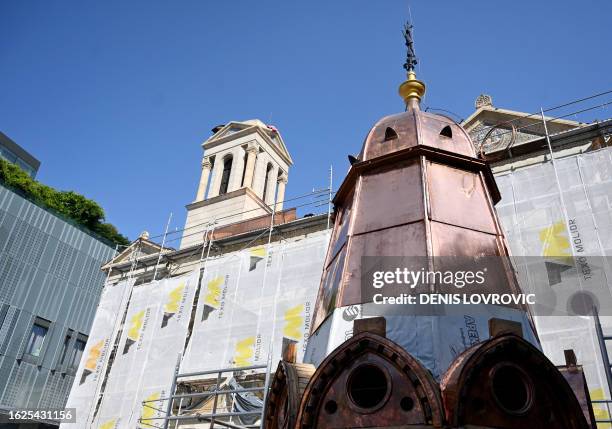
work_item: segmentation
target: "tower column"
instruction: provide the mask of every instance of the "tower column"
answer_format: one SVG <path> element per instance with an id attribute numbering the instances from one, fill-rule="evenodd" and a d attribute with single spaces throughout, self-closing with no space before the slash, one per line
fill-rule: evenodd
<path id="1" fill-rule="evenodd" d="M 205 200 L 205 195 L 210 175 L 212 164 L 208 158 L 204 158 L 202 161 L 202 171 L 195 202 Z"/>
<path id="2" fill-rule="evenodd" d="M 272 169 L 268 173 L 269 177 L 268 175 L 266 194 L 265 202 L 268 206 L 274 204 L 276 188 L 277 184 L 278 168 L 277 166 L 273 165 Z"/>
<path id="3" fill-rule="evenodd" d="M 209 199 L 215 197 L 219 195 L 220 186 L 221 182 L 224 165 L 223 159 L 227 152 L 223 152 L 216 154 L 212 174 L 213 180 L 211 184 L 208 197 Z"/>
<path id="4" fill-rule="evenodd" d="M 251 187 L 253 183 L 253 179 L 255 171 L 255 163 L 257 155 L 259 152 L 259 146 L 255 143 L 250 143 L 246 150 L 247 155 L 246 170 L 244 176 L 244 180 L 243 187 Z"/>
<path id="5" fill-rule="evenodd" d="M 269 159 L 268 155 L 264 152 L 258 154 L 255 164 L 254 174 L 252 188 L 256 195 L 263 199 L 264 186 L 265 182 L 266 170 Z"/>
<path id="6" fill-rule="evenodd" d="M 244 169 L 244 160 L 245 152 L 243 148 L 239 146 L 232 150 L 232 157 L 233 157 L 228 189 L 228 193 L 234 191 L 240 188 Z"/>
<path id="7" fill-rule="evenodd" d="M 276 211 L 278 211 L 282 210 L 283 206 L 283 201 L 284 201 L 286 185 L 288 181 L 287 177 L 285 173 L 283 173 L 279 176 L 278 181 L 278 186 L 276 202 L 277 201 L 276 207 Z"/>

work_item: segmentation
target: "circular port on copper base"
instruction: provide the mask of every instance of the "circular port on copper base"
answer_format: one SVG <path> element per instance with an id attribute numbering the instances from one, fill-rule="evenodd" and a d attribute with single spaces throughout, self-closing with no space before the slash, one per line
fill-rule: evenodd
<path id="1" fill-rule="evenodd" d="M 348 379 L 347 388 L 349 397 L 354 404 L 359 408 L 366 410 L 374 409 L 382 404 L 387 399 L 390 392 L 390 388 L 387 375 L 382 369 L 374 365 L 368 364 L 360 366 L 353 370 Z"/>
<path id="2" fill-rule="evenodd" d="M 505 412 L 515 415 L 520 415 L 525 413 L 532 407 L 533 387 L 527 375 L 518 367 L 514 365 L 502 363 L 494 368 L 491 381 L 491 389 L 496 402 Z"/>

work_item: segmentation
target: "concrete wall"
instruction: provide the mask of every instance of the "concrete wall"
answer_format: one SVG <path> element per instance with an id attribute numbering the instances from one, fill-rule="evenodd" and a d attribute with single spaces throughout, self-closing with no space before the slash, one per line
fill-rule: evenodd
<path id="1" fill-rule="evenodd" d="M 73 353 L 76 338 L 86 336 L 90 329 L 104 282 L 104 275 L 100 270 L 100 265 L 112 257 L 114 249 L 78 228 L 71 225 L 13 192 L 0 185 L 0 409 L 21 408 L 25 407 L 60 408 L 64 405 L 73 381 L 76 368 L 69 367 L 67 358 L 61 365 L 61 355 L 69 329 L 73 334 L 68 344 L 68 358 Z M 28 355 L 26 349 L 33 324 L 38 316 L 50 323 L 39 357 Z"/>

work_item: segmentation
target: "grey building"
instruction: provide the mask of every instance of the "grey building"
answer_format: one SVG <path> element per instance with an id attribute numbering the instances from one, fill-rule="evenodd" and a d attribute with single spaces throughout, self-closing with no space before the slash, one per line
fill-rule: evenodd
<path id="1" fill-rule="evenodd" d="M 40 207 L 0 184 L 0 427 L 29 428 L 42 428 L 53 422 L 34 422 L 18 425 L 7 420 L 10 410 L 29 408 L 62 408 L 65 404 L 84 349 L 105 279 L 99 267 L 113 256 L 115 248 L 85 230 Z"/>
<path id="2" fill-rule="evenodd" d="M 40 166 L 40 161 L 14 142 L 7 136 L 0 131 L 0 158 L 4 159 L 12 163 L 17 165 L 29 175 L 34 179 Z"/>

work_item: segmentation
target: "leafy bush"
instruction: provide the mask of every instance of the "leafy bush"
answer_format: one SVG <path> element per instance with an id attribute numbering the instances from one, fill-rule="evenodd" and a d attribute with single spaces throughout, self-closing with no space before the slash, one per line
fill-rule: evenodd
<path id="1" fill-rule="evenodd" d="M 129 244 L 129 240 L 117 231 L 116 227 L 108 223 L 104 223 L 105 215 L 104 210 L 94 201 L 90 200 L 79 194 L 71 191 L 58 191 L 35 180 L 17 166 L 0 158 L 0 181 L 9 187 L 18 190 L 35 203 L 50 209 L 70 219 L 101 236 L 117 244 L 124 245 Z"/>

